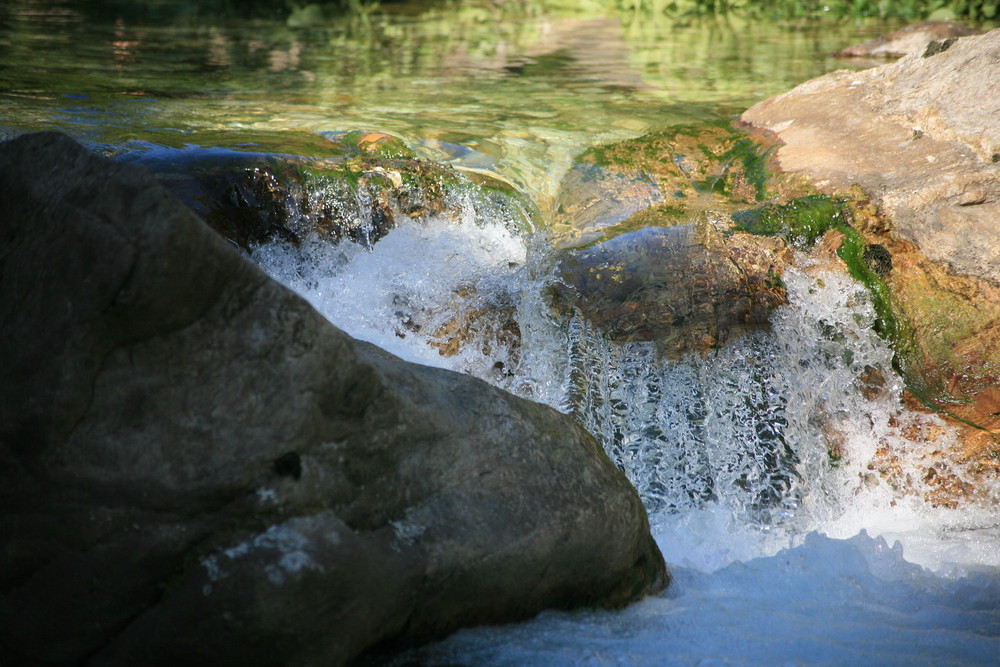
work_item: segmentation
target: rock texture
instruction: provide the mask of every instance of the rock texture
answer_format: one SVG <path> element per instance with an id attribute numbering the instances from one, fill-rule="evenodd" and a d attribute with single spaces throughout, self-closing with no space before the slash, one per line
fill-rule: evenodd
<path id="1" fill-rule="evenodd" d="M 424 642 L 465 625 L 525 618 L 548 606 L 619 605 L 662 587 L 668 578 L 638 496 L 590 436 L 564 416 L 460 375 L 403 362 L 332 327 L 303 301 L 261 273 L 139 168 L 99 159 L 59 134 L 21 137 L 0 147 L 0 434 L 0 663 L 14 665 L 337 665 L 351 660 L 369 647 Z"/>
<path id="2" fill-rule="evenodd" d="M 871 201 L 872 213 L 857 224 L 868 242 L 886 247 L 892 264 L 884 279 L 892 292 L 893 306 L 913 334 L 915 349 L 907 382 L 949 410 L 995 433 L 1000 429 L 1000 404 L 995 387 L 1000 383 L 1000 193 L 1000 77 L 996 76 L 1000 55 L 1000 29 L 982 35 L 959 38 L 934 54 L 913 54 L 893 64 L 861 72 L 834 72 L 760 103 L 743 113 L 742 120 L 751 126 L 772 131 L 783 144 L 775 154 L 780 169 L 804 178 L 828 193 L 860 192 Z"/>
<path id="3" fill-rule="evenodd" d="M 565 313 L 579 312 L 610 339 L 621 342 L 656 341 L 658 352 L 675 359 L 692 352 L 707 353 L 750 330 L 768 326 L 771 312 L 787 300 L 780 276 L 792 257 L 783 239 L 737 232 L 729 213 L 754 206 L 763 196 L 766 149 L 728 126 L 686 126 L 594 148 L 584 153 L 561 184 L 557 215 L 551 230 L 561 277 L 553 289 L 555 307 Z"/>
<path id="4" fill-rule="evenodd" d="M 1000 281 L 1000 227 L 992 223 L 1000 212 L 1000 124 L 995 121 L 1000 108 L 1000 77 L 996 77 L 996 64 L 1000 54 L 1000 29 L 983 35 L 961 38 L 945 51 L 931 57 L 911 56 L 890 65 L 860 72 L 839 71 L 807 82 L 789 92 L 761 102 L 742 114 L 745 123 L 775 132 L 784 144 L 776 153 L 781 169 L 803 175 L 825 190 L 843 191 L 857 185 L 872 196 L 902 236 L 917 243 L 930 259 L 949 263 L 956 271 Z"/>
<path id="5" fill-rule="evenodd" d="M 890 58 L 911 55 L 921 55 L 925 53 L 932 42 L 939 42 L 936 46 L 931 47 L 931 51 L 942 48 L 945 41 L 968 35 L 981 34 L 980 30 L 952 21 L 924 21 L 901 28 L 877 39 L 847 47 L 834 53 L 835 57 L 852 58 Z"/>
<path id="6" fill-rule="evenodd" d="M 355 132 L 331 140 L 332 158 L 308 158 L 288 155 L 199 148 L 173 149 L 161 147 L 128 152 L 116 156 L 117 161 L 140 165 L 155 173 L 163 184 L 208 224 L 244 251 L 272 240 L 294 244 L 312 236 L 334 244 L 344 239 L 369 247 L 396 226 L 408 223 L 410 218 L 436 216 L 456 218 L 470 212 L 505 222 L 510 228 L 531 229 L 536 211 L 531 201 L 510 184 L 481 171 L 460 171 L 451 167 L 415 158 L 399 140 L 384 134 Z"/>
<path id="7" fill-rule="evenodd" d="M 562 262 L 561 280 L 555 285 L 555 303 L 560 310 L 579 312 L 611 339 L 620 342 L 655 341 L 659 352 L 674 360 L 690 352 L 707 353 L 751 330 L 767 327 L 772 310 L 788 301 L 780 276 L 792 255 L 780 239 L 730 232 L 720 216 L 721 231 L 710 222 L 666 227 L 649 227 L 616 237 L 586 249 L 568 252 Z"/>
<path id="8" fill-rule="evenodd" d="M 675 127 L 668 130 L 593 148 L 578 156 L 577 163 L 562 180 L 556 199 L 556 214 L 550 230 L 556 247 L 580 247 L 608 237 L 645 227 L 689 224 L 707 212 L 731 211 L 757 201 L 763 187 L 765 150 L 742 133 L 727 126 L 700 125 Z"/>

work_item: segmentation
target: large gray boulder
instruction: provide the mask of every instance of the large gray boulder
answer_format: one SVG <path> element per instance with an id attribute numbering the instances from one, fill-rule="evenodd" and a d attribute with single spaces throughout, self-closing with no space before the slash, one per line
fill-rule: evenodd
<path id="1" fill-rule="evenodd" d="M 405 363 L 334 328 L 299 297 L 268 278 L 139 168 L 99 159 L 62 135 L 41 133 L 0 144 L 0 578 L 0 665 L 337 665 L 374 646 L 395 647 L 437 638 L 461 626 L 523 619 L 546 607 L 617 606 L 663 587 L 669 578 L 637 495 L 591 437 L 568 418 L 546 407 L 513 397 L 470 377 Z"/>

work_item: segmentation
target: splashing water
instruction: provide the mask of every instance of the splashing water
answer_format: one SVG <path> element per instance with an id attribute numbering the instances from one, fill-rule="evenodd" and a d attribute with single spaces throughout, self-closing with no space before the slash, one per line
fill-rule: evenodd
<path id="1" fill-rule="evenodd" d="M 345 241 L 334 247 L 315 241 L 294 250 L 276 244 L 259 248 L 253 256 L 268 272 L 302 294 L 337 326 L 409 360 L 472 374 L 518 394 L 571 413 L 601 441 L 612 460 L 629 476 L 648 508 L 654 534 L 676 578 L 669 590 L 620 612 L 546 613 L 521 626 L 470 629 L 404 657 L 430 664 L 771 664 L 782 661 L 988 664 L 1000 654 L 1000 523 L 995 515 L 1000 489 L 984 488 L 960 510 L 932 506 L 924 472 L 934 453 L 955 445 L 955 436 L 937 416 L 907 411 L 901 402 L 902 384 L 892 367 L 892 352 L 872 329 L 876 316 L 864 287 L 846 275 L 824 271 L 804 254 L 784 275 L 790 303 L 775 313 L 770 331 L 750 334 L 711 354 L 673 361 L 659 357 L 652 343 L 614 343 L 578 314 L 560 318 L 547 307 L 546 286 L 555 280 L 544 235 L 518 236 L 505 220 L 489 220 L 471 200 L 459 219 L 429 218 L 399 227 L 369 249 Z M 930 443 L 906 436 L 915 432 L 938 434 Z M 937 461 L 960 479 L 969 471 Z"/>
<path id="2" fill-rule="evenodd" d="M 315 308 L 351 335 L 378 345 L 410 361 L 483 375 L 483 367 L 509 363 L 510 346 L 494 345 L 494 359 L 486 359 L 467 350 L 446 350 L 446 335 L 453 332 L 463 314 L 476 310 L 485 311 L 511 300 L 502 290 L 507 278 L 525 263 L 525 247 L 512 230 L 512 220 L 481 223 L 472 200 L 465 202 L 457 221 L 444 216 L 420 219 L 392 230 L 371 248 L 348 240 L 334 245 L 316 237 L 308 238 L 299 248 L 276 242 L 256 248 L 251 257 L 277 280 L 306 297 Z M 496 330 L 496 321 L 476 322 L 476 330 Z M 491 312 L 482 313 L 489 321 Z"/>

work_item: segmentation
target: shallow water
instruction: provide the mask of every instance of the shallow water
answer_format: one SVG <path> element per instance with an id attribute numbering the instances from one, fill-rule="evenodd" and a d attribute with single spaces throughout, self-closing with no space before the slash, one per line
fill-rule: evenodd
<path id="1" fill-rule="evenodd" d="M 465 631 L 407 658 L 434 664 L 995 664 L 1000 654 L 1000 489 L 981 489 L 977 503 L 955 510 L 923 502 L 920 462 L 955 439 L 935 418 L 903 408 L 889 348 L 870 330 L 874 315 L 863 289 L 846 277 L 824 273 L 804 256 L 786 278 L 791 302 L 777 313 L 771 333 L 747 336 L 714 355 L 667 362 L 647 343 L 613 344 L 581 322 L 550 313 L 543 295 L 555 276 L 546 230 L 523 235 L 470 199 L 460 220 L 424 219 L 396 228 L 371 248 L 315 243 L 293 252 L 277 244 L 256 249 L 253 258 L 342 328 L 408 359 L 465 372 L 574 415 L 597 435 L 643 496 L 657 540 L 676 578 L 670 589 L 619 612 L 546 613 L 527 624 Z M 113 155 L 125 149 L 196 146 L 323 157 L 332 149 L 323 132 L 366 128 L 398 135 L 425 158 L 496 174 L 530 194 L 546 217 L 559 181 L 583 148 L 680 124 L 718 121 L 811 77 L 845 65 L 825 54 L 886 29 L 876 24 L 786 24 L 719 21 L 682 24 L 655 13 L 620 11 L 613 2 L 575 3 L 561 10 L 526 2 L 516 11 L 487 3 L 423 7 L 296 27 L 275 20 L 199 16 L 176 2 L 157 2 L 151 15 L 124 3 L 20 1 L 0 5 L 0 135 L 57 128 Z M 433 334 L 469 312 L 475 316 L 468 343 L 453 356 L 442 356 Z M 868 469 L 879 449 L 892 452 L 900 466 L 894 483 Z M 862 397 L 855 379 L 870 367 L 887 379 L 876 397 Z M 939 433 L 924 447 L 904 438 L 907 428 Z M 512 316 L 520 333 L 519 346 L 496 334 Z M 842 436 L 840 459 L 830 459 L 827 439 L 831 429 Z"/>

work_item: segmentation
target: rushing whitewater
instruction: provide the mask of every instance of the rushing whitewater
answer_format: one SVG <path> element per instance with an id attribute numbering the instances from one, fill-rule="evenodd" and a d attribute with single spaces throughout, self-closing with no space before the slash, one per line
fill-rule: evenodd
<path id="1" fill-rule="evenodd" d="M 337 326 L 410 360 L 473 374 L 511 391 L 571 413 L 593 433 L 636 486 L 650 513 L 653 532 L 677 579 L 667 592 L 619 612 L 549 613 L 519 626 L 467 630 L 411 656 L 429 664 L 544 665 L 609 664 L 995 664 L 1000 657 L 1000 521 L 995 515 L 1000 489 L 986 488 L 959 510 L 931 506 L 920 467 L 955 440 L 938 417 L 906 410 L 901 403 L 902 384 L 892 369 L 892 352 L 872 330 L 875 314 L 863 286 L 802 254 L 784 276 L 790 303 L 775 314 L 771 331 L 751 334 L 706 357 L 693 356 L 677 362 L 659 358 L 652 343 L 612 343 L 580 316 L 558 317 L 546 306 L 546 286 L 556 279 L 545 235 L 519 236 L 507 221 L 487 219 L 470 201 L 461 220 L 426 219 L 396 228 L 369 250 L 345 241 L 336 247 L 314 242 L 294 250 L 276 244 L 257 249 L 255 259 L 276 278 L 304 295 Z M 938 434 L 931 443 L 906 439 L 913 431 Z M 952 463 L 948 473 L 961 479 L 966 472 Z M 885 461 L 893 461 L 893 474 L 884 474 Z"/>

